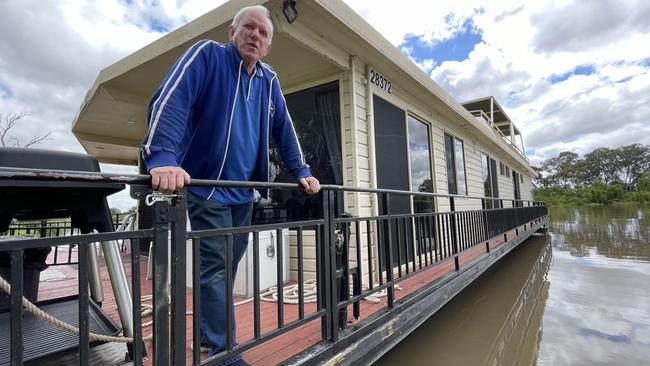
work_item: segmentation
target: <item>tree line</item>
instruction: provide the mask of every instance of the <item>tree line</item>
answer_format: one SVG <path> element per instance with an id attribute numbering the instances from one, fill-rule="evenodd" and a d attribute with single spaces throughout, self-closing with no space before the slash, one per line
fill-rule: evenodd
<path id="1" fill-rule="evenodd" d="M 617 148 L 598 148 L 586 154 L 581 158 L 577 153 L 569 151 L 562 152 L 557 156 L 543 161 L 539 166 L 533 168 L 540 174 L 535 180 L 535 199 L 545 201 L 551 204 L 585 204 L 592 203 L 605 204 L 615 201 L 630 201 L 644 203 L 650 203 L 650 145 L 633 144 Z"/>

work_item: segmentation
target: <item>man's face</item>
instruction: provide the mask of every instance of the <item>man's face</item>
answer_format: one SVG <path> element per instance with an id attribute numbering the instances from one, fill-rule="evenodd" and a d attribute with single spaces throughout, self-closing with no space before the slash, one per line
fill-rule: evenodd
<path id="1" fill-rule="evenodd" d="M 267 19 L 261 12 L 253 11 L 249 11 L 244 14 L 238 24 L 234 26 L 230 25 L 229 34 L 230 40 L 236 47 L 241 57 L 249 67 L 268 54 L 271 48 L 269 39 L 270 31 Z"/>

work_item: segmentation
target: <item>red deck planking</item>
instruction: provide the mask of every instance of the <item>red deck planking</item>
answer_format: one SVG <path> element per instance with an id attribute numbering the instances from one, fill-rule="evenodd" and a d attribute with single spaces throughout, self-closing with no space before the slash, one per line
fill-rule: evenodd
<path id="1" fill-rule="evenodd" d="M 321 324 L 318 318 L 289 332 L 272 339 L 243 353 L 245 361 L 253 365 L 275 365 L 289 358 L 321 341 Z M 77 271 L 76 266 L 62 265 L 54 267 L 63 274 L 64 278 L 55 278 L 51 281 L 41 282 L 39 292 L 39 300 L 43 300 L 76 294 L 78 287 Z M 446 259 L 398 283 L 401 290 L 395 290 L 395 299 L 398 300 L 417 290 L 426 284 L 454 270 L 453 259 Z M 235 311 L 237 326 L 237 339 L 240 344 L 254 338 L 253 303 L 249 302 L 236 307 Z M 101 265 L 101 275 L 105 298 L 101 308 L 119 325 L 119 317 L 106 267 Z M 260 315 L 261 335 L 277 328 L 277 319 L 278 303 L 261 301 Z M 355 321 L 350 310 L 348 313 L 348 323 L 354 323 L 364 319 L 387 306 L 385 297 L 378 303 L 367 301 L 361 301 L 361 318 Z M 487 252 L 485 245 L 477 245 L 461 253 L 460 260 L 461 265 L 469 263 Z M 152 294 L 151 281 L 146 279 L 146 257 L 140 262 L 141 280 L 141 292 L 143 296 Z M 283 304 L 284 325 L 298 319 L 298 305 Z M 187 322 L 187 364 L 192 364 L 192 354 L 190 350 L 192 339 L 192 315 L 187 315 Z M 490 240 L 490 247 L 494 248 L 504 243 L 504 236 L 500 235 Z M 316 303 L 307 303 L 305 307 L 305 317 L 316 311 Z M 187 311 L 192 311 L 192 292 L 189 288 L 186 295 L 187 301 Z M 59 249 L 59 259 L 67 257 L 66 249 Z M 147 353 L 152 356 L 152 342 L 146 342 Z M 144 337 L 152 332 L 152 326 L 143 329 Z M 125 266 L 130 280 L 131 264 L 127 262 Z M 515 229 L 507 233 L 508 240 L 515 236 Z M 77 249 L 73 249 L 72 257 L 76 259 Z M 152 365 L 151 356 L 144 364 Z M 48 262 L 54 257 L 51 253 Z M 150 315 L 143 322 L 150 320 Z"/>

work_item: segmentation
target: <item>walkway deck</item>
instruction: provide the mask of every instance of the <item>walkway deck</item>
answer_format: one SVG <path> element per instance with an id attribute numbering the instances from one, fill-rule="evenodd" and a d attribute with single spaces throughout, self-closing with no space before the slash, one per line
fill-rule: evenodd
<path id="1" fill-rule="evenodd" d="M 253 365 L 276 365 L 321 341 L 320 319 L 311 322 L 262 344 L 244 353 L 244 360 Z M 39 301 L 77 293 L 77 269 L 69 265 L 51 267 L 56 275 L 49 280 L 40 283 Z M 401 290 L 395 290 L 396 301 L 440 277 L 454 270 L 453 259 L 447 259 L 399 283 Z M 253 338 L 253 304 L 250 302 L 236 307 L 237 331 L 237 338 L 240 343 Z M 101 267 L 105 300 L 102 309 L 119 325 L 119 318 L 106 267 Z M 261 302 L 261 328 L 262 334 L 277 327 L 277 303 Z M 487 252 L 484 245 L 478 245 L 461 253 L 460 260 L 461 265 L 469 263 Z M 380 303 L 361 301 L 361 320 L 386 307 L 385 297 Z M 151 295 L 151 281 L 146 279 L 146 258 L 142 258 L 141 269 L 142 295 Z M 284 304 L 284 320 L 285 324 L 298 318 L 298 305 Z M 191 364 L 192 356 L 190 349 L 192 333 L 192 315 L 187 315 L 187 364 Z M 504 242 L 504 234 L 490 240 L 490 247 L 496 247 Z M 316 310 L 316 304 L 305 304 L 305 316 Z M 188 311 L 191 311 L 192 289 L 187 292 Z M 350 324 L 360 321 L 352 318 L 350 306 L 348 320 Z M 152 355 L 151 342 L 146 342 L 147 354 Z M 508 240 L 517 234 L 512 230 L 506 233 Z M 144 328 L 143 335 L 150 334 L 152 327 Z M 149 359 L 145 364 L 151 365 L 153 360 Z M 127 265 L 127 271 L 130 277 L 130 265 Z M 73 248 L 73 259 L 77 251 Z M 143 322 L 150 320 L 148 316 Z M 113 353 L 116 348 L 112 346 Z M 124 346 L 122 353 L 126 351 Z"/>

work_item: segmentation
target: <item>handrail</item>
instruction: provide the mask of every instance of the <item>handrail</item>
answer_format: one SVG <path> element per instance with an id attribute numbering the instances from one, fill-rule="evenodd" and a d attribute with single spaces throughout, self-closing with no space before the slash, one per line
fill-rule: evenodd
<path id="1" fill-rule="evenodd" d="M 516 152 L 518 152 L 526 161 L 530 161 L 529 160 L 524 151 L 521 150 L 514 142 L 510 140 L 510 138 L 503 133 L 500 129 L 492 120 L 483 110 L 469 110 L 469 113 L 473 116 L 477 118 L 483 118 L 488 125 L 492 128 L 494 132 L 504 140 L 510 146 L 514 148 Z"/>
<path id="2" fill-rule="evenodd" d="M 10 179 L 38 180 L 77 181 L 101 183 L 116 183 L 129 184 L 150 185 L 151 175 L 139 174 L 103 173 L 76 171 L 22 168 L 4 167 L 0 166 L 0 181 Z M 506 201 L 539 204 L 544 204 L 540 201 L 480 196 L 425 192 L 375 188 L 366 188 L 328 184 L 321 184 L 321 189 L 328 190 L 366 193 L 391 194 L 425 197 L 471 199 L 493 201 Z M 233 187 L 275 189 L 302 189 L 299 183 L 289 183 L 246 181 L 212 180 L 208 179 L 192 179 L 188 187 Z"/>

